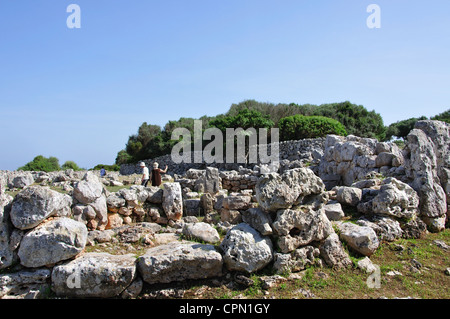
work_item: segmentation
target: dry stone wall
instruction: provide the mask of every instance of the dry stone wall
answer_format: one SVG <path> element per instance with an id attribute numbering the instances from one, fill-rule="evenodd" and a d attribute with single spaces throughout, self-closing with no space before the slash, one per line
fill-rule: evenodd
<path id="1" fill-rule="evenodd" d="M 394 144 L 351 136 L 346 137 L 332 136 L 322 139 L 284 143 L 280 161 L 275 169 L 260 165 L 234 167 L 230 170 L 183 166 L 160 187 L 146 187 L 139 185 L 139 176 L 110 174 L 105 178 L 99 178 L 98 172 L 0 172 L 0 270 L 0 298 L 42 298 L 50 288 L 58 297 L 81 298 L 134 298 L 142 292 L 144 286 L 177 281 L 211 278 L 223 279 L 229 273 L 249 274 L 271 266 L 275 274 L 300 271 L 311 265 L 339 268 L 351 267 L 352 263 L 343 243 L 354 253 L 369 257 L 364 261 L 370 268 L 370 256 L 374 254 L 382 241 L 393 241 L 400 238 L 419 238 L 428 231 L 442 231 L 448 220 L 449 177 L 450 161 L 449 124 L 435 121 L 420 121 L 407 137 L 405 150 L 401 150 Z M 124 187 L 111 193 L 104 186 L 120 185 Z M 345 222 L 349 208 L 352 213 L 353 223 Z M 131 185 L 124 185 L 124 176 Z"/>

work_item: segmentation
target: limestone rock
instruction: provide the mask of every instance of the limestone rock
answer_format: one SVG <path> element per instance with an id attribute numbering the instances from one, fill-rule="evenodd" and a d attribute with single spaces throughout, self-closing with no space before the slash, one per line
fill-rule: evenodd
<path id="1" fill-rule="evenodd" d="M 208 244 L 188 243 L 173 242 L 167 244 L 148 249 L 145 254 L 138 258 L 138 269 L 144 281 L 150 284 L 161 283 L 167 283 L 175 281 L 182 281 L 190 279 L 203 279 L 222 275 L 222 268 L 223 264 L 222 255 L 215 250 L 214 246 Z"/>
<path id="2" fill-rule="evenodd" d="M 51 220 L 25 234 L 22 240 L 18 251 L 18 255 L 23 266 L 33 268 L 54 264 L 60 261 L 68 259 L 73 257 L 80 253 L 84 248 L 86 244 L 88 231 L 85 225 L 81 223 L 65 217 Z"/>
<path id="3" fill-rule="evenodd" d="M 103 190 L 103 186 L 97 176 L 92 172 L 88 171 L 81 180 L 75 183 L 73 193 L 74 198 L 83 204 L 88 204 L 93 202 L 102 195 Z"/>
<path id="4" fill-rule="evenodd" d="M 185 223 L 183 227 L 182 232 L 188 239 L 195 239 L 200 240 L 207 243 L 215 243 L 219 241 L 220 237 L 216 229 L 209 224 L 202 222 L 197 223 Z"/>
<path id="5" fill-rule="evenodd" d="M 69 262 L 54 267 L 52 273 L 52 289 L 58 296 L 65 297 L 88 298 L 111 298 L 117 296 L 125 290 L 133 281 L 136 275 L 136 259 L 133 254 L 123 255 L 111 255 L 107 253 L 87 253 L 82 256 Z"/>
<path id="6" fill-rule="evenodd" d="M 412 187 L 394 178 L 387 178 L 382 183 L 379 194 L 372 200 L 372 209 L 374 214 L 392 216 L 398 218 L 411 218 L 418 214 L 419 201 L 419 197 Z"/>
<path id="7" fill-rule="evenodd" d="M 342 244 L 337 234 L 333 232 L 321 243 L 320 248 L 320 254 L 323 259 L 328 266 L 335 268 L 347 268 L 351 266 L 352 262 L 347 253 L 344 249 Z"/>
<path id="8" fill-rule="evenodd" d="M 274 255 L 274 264 L 273 268 L 277 274 L 282 274 L 288 272 L 297 272 L 305 269 L 307 265 L 313 265 L 315 262 L 315 258 L 319 256 L 320 253 L 318 249 L 311 246 L 304 246 L 306 247 L 299 248 L 288 254 L 276 253 Z"/>
<path id="9" fill-rule="evenodd" d="M 340 203 L 338 202 L 333 201 L 328 203 L 324 206 L 324 210 L 327 217 L 330 221 L 338 221 L 345 217 L 345 214 Z"/>
<path id="10" fill-rule="evenodd" d="M 337 201 L 342 204 L 350 206 L 357 206 L 360 201 L 361 201 L 362 197 L 362 190 L 358 188 L 354 187 L 341 186 L 343 187 L 337 187 L 336 195 Z"/>
<path id="11" fill-rule="evenodd" d="M 182 218 L 183 214 L 183 202 L 181 188 L 180 184 L 177 182 L 173 183 L 164 183 L 163 195 L 163 199 L 162 206 L 166 215 L 169 220 L 178 220 Z"/>
<path id="12" fill-rule="evenodd" d="M 257 201 L 262 209 L 268 211 L 276 211 L 276 210 L 289 208 L 293 205 L 302 203 L 303 199 L 311 195 L 321 194 L 325 190 L 325 186 L 320 178 L 316 176 L 312 170 L 308 168 L 296 168 L 285 171 L 282 175 L 275 173 L 264 174 L 259 178 L 255 188 Z"/>
<path id="13" fill-rule="evenodd" d="M 375 252 L 379 245 L 379 241 L 375 232 L 372 228 L 365 226 L 361 226 L 348 222 L 346 223 L 339 223 L 337 224 L 340 230 L 340 238 L 346 242 L 349 246 L 359 253 L 366 256 L 370 256 Z"/>
<path id="14" fill-rule="evenodd" d="M 265 267 L 268 263 L 272 261 L 273 255 L 273 249 L 271 240 L 267 237 L 263 236 L 249 225 L 245 223 L 241 223 L 230 230 L 225 237 L 220 246 L 223 252 L 223 256 L 224 262 L 229 270 L 241 271 L 251 273 L 259 270 Z"/>
<path id="15" fill-rule="evenodd" d="M 447 212 L 447 196 L 440 183 L 438 169 L 441 173 L 449 161 L 441 158 L 442 154 L 448 154 L 448 141 L 446 145 L 440 145 L 442 139 L 450 140 L 449 136 L 440 138 L 434 135 L 429 136 L 425 133 L 433 129 L 427 127 L 432 126 L 434 121 L 419 121 L 418 128 L 412 129 L 407 138 L 405 165 L 406 175 L 413 180 L 411 185 L 418 193 L 420 200 L 420 213 L 424 220 L 432 231 L 439 231 L 443 229 L 440 221 Z M 447 159 L 447 155 L 443 156 Z M 446 134 L 448 136 L 448 129 Z"/>
<path id="16" fill-rule="evenodd" d="M 70 214 L 70 207 L 72 203 L 72 199 L 71 197 L 52 190 L 47 187 L 35 186 L 30 186 L 18 193 L 14 199 L 11 209 L 11 221 L 16 228 L 23 230 L 32 228 L 38 225 L 47 218 L 51 216 L 66 216 Z"/>
<path id="17" fill-rule="evenodd" d="M 4 299 L 17 297 L 23 299 L 36 298 L 34 297 L 40 298 L 40 291 L 48 287 L 48 282 L 52 271 L 48 269 L 39 269 L 31 270 L 27 269 L 14 273 L 0 274 L 0 299 Z"/>
<path id="18" fill-rule="evenodd" d="M 11 237 L 13 233 L 13 228 L 9 218 L 10 215 L 11 203 L 14 199 L 12 197 L 3 193 L 0 193 L 0 269 L 6 268 L 12 265 L 16 259 L 14 251 L 15 249 L 12 244 Z"/>
<path id="19" fill-rule="evenodd" d="M 263 235 L 271 235 L 273 231 L 271 226 L 271 222 L 270 217 L 259 208 L 251 208 L 242 213 L 242 220 L 258 231 Z"/>
<path id="20" fill-rule="evenodd" d="M 23 188 L 27 186 L 31 185 L 34 183 L 34 179 L 32 174 L 28 172 L 23 172 L 13 178 L 10 184 L 10 187 L 15 188 Z"/>
<path id="21" fill-rule="evenodd" d="M 220 189 L 220 181 L 219 172 L 217 168 L 208 167 L 206 168 L 205 177 L 205 193 L 216 194 Z"/>
<path id="22" fill-rule="evenodd" d="M 277 216 L 272 226 L 278 237 L 278 245 L 283 253 L 286 253 L 292 251 L 297 248 L 308 244 L 314 241 L 319 241 L 324 239 L 334 232 L 331 223 L 326 216 L 323 208 L 316 210 L 309 206 L 302 206 L 296 210 L 288 209 L 278 211 Z"/>

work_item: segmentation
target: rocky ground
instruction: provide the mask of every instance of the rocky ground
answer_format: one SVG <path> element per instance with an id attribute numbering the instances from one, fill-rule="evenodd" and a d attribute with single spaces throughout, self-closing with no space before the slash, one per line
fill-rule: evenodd
<path id="1" fill-rule="evenodd" d="M 215 168 L 193 169 L 166 177 L 160 188 L 139 186 L 140 176 L 111 173 L 101 179 L 97 172 L 0 172 L 0 298 L 320 298 L 378 298 L 382 297 L 447 298 L 450 279 L 448 216 L 450 141 L 448 125 L 435 121 L 422 121 L 410 133 L 404 151 L 392 144 L 354 137 L 328 136 L 323 143 L 311 144 L 324 149 L 309 148 L 296 158 L 284 158 L 276 168 L 262 165 L 226 170 Z"/>

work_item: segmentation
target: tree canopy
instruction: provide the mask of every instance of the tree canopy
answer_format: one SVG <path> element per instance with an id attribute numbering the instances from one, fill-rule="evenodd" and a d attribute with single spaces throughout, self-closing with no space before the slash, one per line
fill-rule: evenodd
<path id="1" fill-rule="evenodd" d="M 245 130 L 249 128 L 280 128 L 280 140 L 297 139 L 323 136 L 327 134 L 345 135 L 349 134 L 362 137 L 375 138 L 381 141 L 389 140 L 393 137 L 405 137 L 417 121 L 426 117 L 414 118 L 398 122 L 386 127 L 380 114 L 367 110 L 364 106 L 353 104 L 348 101 L 336 103 L 318 105 L 306 104 L 301 105 L 293 103 L 287 104 L 281 103 L 277 104 L 252 100 L 247 100 L 237 104 L 232 104 L 226 113 L 213 116 L 204 116 L 199 118 L 202 122 L 202 132 L 208 128 L 215 127 L 225 132 L 226 128 L 236 128 L 240 127 Z M 133 163 L 141 160 L 153 158 L 170 153 L 172 148 L 178 141 L 171 140 L 172 132 L 177 128 L 186 128 L 194 136 L 194 124 L 196 119 L 183 117 L 177 120 L 170 120 L 162 127 L 144 122 L 138 129 L 137 134 L 131 135 L 123 150 L 119 151 L 116 158 L 116 164 Z M 450 122 L 450 109 L 432 118 L 438 120 Z"/>

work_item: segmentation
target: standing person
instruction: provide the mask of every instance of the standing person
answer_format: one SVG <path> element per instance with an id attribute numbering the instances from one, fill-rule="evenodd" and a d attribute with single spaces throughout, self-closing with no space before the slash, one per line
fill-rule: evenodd
<path id="1" fill-rule="evenodd" d="M 144 162 L 142 162 L 141 161 L 140 166 L 143 170 L 142 171 L 143 173 L 141 185 L 145 186 L 146 187 L 148 183 L 149 179 L 149 169 L 146 167 Z"/>
<path id="2" fill-rule="evenodd" d="M 152 175 L 151 179 L 153 180 L 151 182 L 152 186 L 160 186 L 161 184 L 161 173 L 166 173 L 168 168 L 166 164 L 165 170 L 162 170 L 158 168 L 159 165 L 156 161 L 153 165 Z"/>

